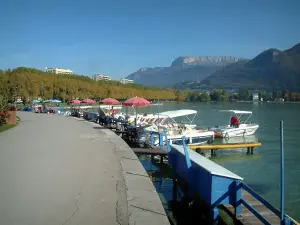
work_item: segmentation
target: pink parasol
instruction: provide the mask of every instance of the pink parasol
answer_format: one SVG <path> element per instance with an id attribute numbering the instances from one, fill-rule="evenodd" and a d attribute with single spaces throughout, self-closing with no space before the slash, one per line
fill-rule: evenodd
<path id="1" fill-rule="evenodd" d="M 138 97 L 134 97 L 129 99 L 128 99 L 122 104 L 125 106 L 149 106 L 152 104 L 149 101 L 143 98 Z"/>
<path id="2" fill-rule="evenodd" d="M 76 99 L 71 100 L 69 103 L 72 104 L 81 104 L 81 101 Z"/>
<path id="3" fill-rule="evenodd" d="M 103 100 L 99 102 L 104 104 L 107 105 L 117 105 L 121 103 L 117 100 L 112 98 L 105 98 L 107 99 L 103 99 Z"/>
<path id="4" fill-rule="evenodd" d="M 152 104 L 149 101 L 143 98 L 138 97 L 134 97 L 129 99 L 128 99 L 122 104 L 125 106 L 149 106 Z M 137 110 L 135 114 L 136 115 L 135 122 L 135 126 L 137 126 Z"/>
<path id="5" fill-rule="evenodd" d="M 96 104 L 96 101 L 95 101 L 91 99 L 85 99 L 80 103 L 91 104 Z"/>

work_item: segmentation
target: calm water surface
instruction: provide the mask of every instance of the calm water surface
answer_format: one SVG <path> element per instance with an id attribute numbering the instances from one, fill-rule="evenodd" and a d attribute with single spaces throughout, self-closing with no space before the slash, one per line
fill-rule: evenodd
<path id="1" fill-rule="evenodd" d="M 253 121 L 259 124 L 259 128 L 254 136 L 248 138 L 232 139 L 229 141 L 236 142 L 259 140 L 263 146 L 255 149 L 255 155 L 251 156 L 247 156 L 244 152 L 217 152 L 218 156 L 212 160 L 244 178 L 244 182 L 253 188 L 265 198 L 279 208 L 280 200 L 280 145 L 279 126 L 280 120 L 284 120 L 284 137 L 285 159 L 285 209 L 288 214 L 300 222 L 300 147 L 299 143 L 300 125 L 300 104 L 280 104 L 264 103 L 260 104 L 244 103 L 212 103 L 208 104 L 204 103 L 182 103 L 184 104 L 165 105 L 157 107 L 153 106 L 148 109 L 140 109 L 140 111 L 150 110 L 154 112 L 158 110 L 161 111 L 180 109 L 193 109 L 198 111 L 198 115 L 195 120 L 196 124 L 201 127 L 208 127 L 228 124 L 230 114 L 217 111 L 223 109 L 249 110 L 253 112 Z M 170 195 L 170 181 L 165 181 L 166 186 L 165 191 L 165 195 Z M 164 185 L 160 184 L 158 188 L 161 190 Z M 164 196 L 168 199 L 170 197 Z"/>

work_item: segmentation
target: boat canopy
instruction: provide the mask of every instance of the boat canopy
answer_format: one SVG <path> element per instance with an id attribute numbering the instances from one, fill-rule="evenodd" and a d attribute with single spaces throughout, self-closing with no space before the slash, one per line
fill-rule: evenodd
<path id="1" fill-rule="evenodd" d="M 220 112 L 231 112 L 235 114 L 252 114 L 252 112 L 251 111 L 247 111 L 235 110 L 220 110 Z"/>
<path id="2" fill-rule="evenodd" d="M 190 115 L 197 114 L 197 111 L 196 110 L 192 110 L 182 109 L 184 110 L 179 110 L 167 111 L 160 113 L 159 112 L 159 116 L 166 116 L 172 118 L 180 117 L 182 116 L 186 116 Z"/>
<path id="3" fill-rule="evenodd" d="M 221 110 L 219 111 L 225 112 L 229 112 L 234 113 L 241 122 L 241 123 L 245 123 L 246 125 L 247 121 L 249 123 L 252 123 L 248 120 L 250 119 L 252 115 L 252 111 L 248 111 L 234 110 Z M 244 118 L 246 117 L 242 115 L 247 115 L 245 120 L 242 120 L 242 116 Z"/>
<path id="4" fill-rule="evenodd" d="M 167 121 L 168 117 L 170 119 L 176 124 L 176 120 L 175 122 L 174 118 L 181 117 L 186 117 L 188 120 L 190 124 L 192 124 L 197 114 L 197 111 L 195 110 L 181 109 L 183 110 L 180 110 L 166 111 L 159 114 L 159 118 L 160 117 L 165 119 L 164 120 L 160 122 L 162 122 L 162 124 Z M 191 118 L 189 118 L 190 115 L 195 115 Z M 158 114 L 155 115 L 157 118 Z"/>

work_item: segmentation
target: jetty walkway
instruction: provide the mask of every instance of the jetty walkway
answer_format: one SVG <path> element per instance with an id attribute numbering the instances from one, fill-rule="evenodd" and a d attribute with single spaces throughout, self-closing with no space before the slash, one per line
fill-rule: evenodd
<path id="1" fill-rule="evenodd" d="M 147 174 L 136 156 L 123 140 L 111 131 L 95 124 L 71 117 L 43 114 L 37 114 L 26 112 L 18 112 L 21 120 L 18 126 L 0 134 L 0 224 L 11 225 L 49 225 L 85 224 L 89 225 L 100 224 L 111 225 L 144 224 L 170 224 L 153 185 Z"/>

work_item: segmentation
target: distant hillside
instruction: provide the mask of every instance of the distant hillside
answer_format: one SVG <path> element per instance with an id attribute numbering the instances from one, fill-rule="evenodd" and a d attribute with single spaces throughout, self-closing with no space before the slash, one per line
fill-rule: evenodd
<path id="1" fill-rule="evenodd" d="M 173 61 L 170 67 L 161 67 L 147 68 L 143 68 L 129 75 L 126 79 L 131 79 L 135 81 L 135 83 L 164 87 L 170 87 L 179 82 L 194 80 L 200 81 L 207 77 L 211 74 L 215 72 L 219 69 L 230 64 L 241 60 L 241 58 L 234 57 L 228 56 L 201 56 L 193 57 L 187 56 L 189 57 L 180 57 Z"/>
<path id="2" fill-rule="evenodd" d="M 44 99 L 59 99 L 63 101 L 75 98 L 93 98 L 97 99 L 101 98 L 110 97 L 121 99 L 125 99 L 136 96 L 143 97 L 150 99 L 176 99 L 177 96 L 173 89 L 163 89 L 156 87 L 151 87 L 138 84 L 122 84 L 116 81 L 93 81 L 90 77 L 77 75 L 58 75 L 31 68 L 19 67 L 19 68 L 4 71 L 0 70 L 0 96 L 9 99 L 13 99 L 18 96 L 24 99 L 34 99 L 40 97 Z"/>
<path id="3" fill-rule="evenodd" d="M 251 60 L 247 61 L 246 60 L 237 62 L 220 69 L 200 82 L 194 81 L 187 84 L 176 84 L 182 88 L 190 88 L 194 89 L 205 88 L 224 88 L 222 89 L 239 88 L 264 89 L 274 89 L 272 88 L 288 89 L 296 91 L 300 91 L 300 43 L 290 49 L 283 51 L 276 49 L 270 49 L 263 52 Z"/>

